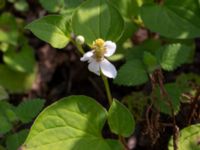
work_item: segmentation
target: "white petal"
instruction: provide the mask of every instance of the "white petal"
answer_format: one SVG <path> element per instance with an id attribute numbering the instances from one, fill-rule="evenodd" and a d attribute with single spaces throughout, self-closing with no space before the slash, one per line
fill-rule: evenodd
<path id="1" fill-rule="evenodd" d="M 94 55 L 93 51 L 88 51 L 90 52 L 87 52 L 83 55 L 84 56 L 79 59 L 82 61 L 87 61 Z"/>
<path id="2" fill-rule="evenodd" d="M 100 75 L 100 66 L 99 61 L 98 63 L 95 59 L 91 58 L 90 61 L 89 66 L 88 64 L 88 69 L 92 72 L 98 75 Z"/>
<path id="3" fill-rule="evenodd" d="M 109 57 L 115 53 L 116 49 L 116 44 L 114 42 L 110 41 L 106 41 L 104 45 L 106 49 L 106 51 L 104 55 L 104 56 Z"/>
<path id="4" fill-rule="evenodd" d="M 108 61 L 108 60 L 105 59 L 101 61 L 100 64 L 100 68 L 103 74 L 109 78 L 115 78 L 117 74 L 117 72 L 115 66 Z"/>

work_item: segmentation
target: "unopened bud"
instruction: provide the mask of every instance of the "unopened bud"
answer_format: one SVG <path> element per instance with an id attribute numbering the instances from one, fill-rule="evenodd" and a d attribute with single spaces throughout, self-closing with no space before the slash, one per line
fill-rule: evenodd
<path id="1" fill-rule="evenodd" d="M 81 45 L 84 44 L 85 40 L 83 36 L 80 35 L 76 37 L 76 43 Z"/>

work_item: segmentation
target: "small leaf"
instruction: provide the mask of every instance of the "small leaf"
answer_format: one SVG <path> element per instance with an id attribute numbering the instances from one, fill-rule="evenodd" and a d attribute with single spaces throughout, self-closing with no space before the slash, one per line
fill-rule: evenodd
<path id="1" fill-rule="evenodd" d="M 19 92 L 24 92 L 28 90 L 32 87 L 32 84 L 35 78 L 36 73 L 36 69 L 34 69 L 34 72 L 28 74 L 26 73 L 17 72 L 11 69 L 5 65 L 0 64 L 0 85 L 2 86 L 10 92 L 21 93 Z"/>
<path id="2" fill-rule="evenodd" d="M 101 38 L 105 40 L 109 40 L 116 41 L 119 39 L 123 32 L 124 28 L 124 22 L 122 17 L 116 8 L 107 0 L 88 0 L 82 4 L 74 13 L 72 19 L 72 24 L 73 32 L 77 35 L 82 35 L 85 37 L 86 43 L 91 44 L 95 40 L 99 38 Z"/>
<path id="3" fill-rule="evenodd" d="M 160 48 L 157 52 L 157 58 L 159 61 L 161 66 L 164 70 L 171 71 L 175 69 L 181 65 L 185 63 L 189 60 L 190 56 L 191 51 L 192 53 L 192 48 L 182 44 L 170 44 Z"/>
<path id="4" fill-rule="evenodd" d="M 143 55 L 143 61 L 145 65 L 146 66 L 148 71 L 151 73 L 156 69 L 158 68 L 158 64 L 157 59 L 154 55 L 150 53 L 145 51 Z"/>
<path id="5" fill-rule="evenodd" d="M 19 118 L 23 123 L 27 123 L 31 121 L 32 121 L 33 118 L 36 117 L 36 116 L 42 109 L 44 105 L 45 101 L 41 99 L 34 99 L 32 100 L 27 100 L 19 104 L 16 109 L 16 113 Z"/>
<path id="6" fill-rule="evenodd" d="M 14 45 L 18 44 L 17 43 L 17 41 L 19 34 L 17 30 L 18 30 L 16 19 L 16 18 L 9 13 L 3 13 L 2 15 L 1 13 L 0 20 L 0 42 L 4 42 Z"/>
<path id="7" fill-rule="evenodd" d="M 27 43 L 26 46 L 25 44 L 19 52 L 18 52 L 12 49 L 10 49 L 6 52 L 4 53 L 3 58 L 4 62 L 10 67 L 15 70 L 20 72 L 29 73 L 33 72 L 35 67 L 35 59 L 34 55 L 33 50 Z"/>
<path id="8" fill-rule="evenodd" d="M 9 96 L 6 90 L 1 86 L 0 87 L 0 101 L 3 100 L 5 100 L 9 98 Z"/>
<path id="9" fill-rule="evenodd" d="M 25 0 L 19 0 L 21 1 L 16 1 L 14 4 L 15 9 L 19 11 L 26 12 L 24 11 L 28 11 L 29 7 L 29 5 L 27 1 Z"/>
<path id="10" fill-rule="evenodd" d="M 0 121 L 1 119 L 0 128 L 0 134 L 2 134 L 6 133 L 12 129 L 12 122 L 16 120 L 17 120 L 17 119 L 16 115 L 14 111 L 14 107 L 10 104 L 4 101 L 0 101 Z"/>
<path id="11" fill-rule="evenodd" d="M 26 140 L 23 147 L 24 150 L 46 150 L 53 149 L 66 150 L 70 150 L 74 149 L 79 150 L 94 150 L 113 150 L 113 147 L 116 147 L 116 144 L 119 145 L 119 150 L 123 150 L 122 149 L 121 145 L 116 141 L 105 140 L 102 138 L 101 131 L 104 125 L 107 118 L 107 111 L 93 99 L 85 96 L 69 96 L 71 97 L 64 98 L 56 102 L 50 106 L 45 109 L 36 119 Z"/>
<path id="12" fill-rule="evenodd" d="M 200 148 L 199 142 L 200 132 L 199 133 L 200 129 L 200 124 L 194 124 L 196 125 L 192 125 L 181 130 L 179 135 L 181 135 L 177 138 L 179 139 L 178 142 L 178 148 L 181 150 L 199 150 Z M 168 145 L 169 150 L 174 150 L 173 145 L 173 137 L 171 137 L 171 138 Z"/>
<path id="13" fill-rule="evenodd" d="M 171 38 L 183 39 L 188 38 L 192 38 L 199 37 L 200 33 L 200 27 L 199 29 L 200 23 L 200 18 L 198 9 L 199 9 L 198 5 L 196 4 L 196 0 L 181 0 L 183 1 L 177 0 L 168 0 L 161 6 L 159 6 L 155 4 L 151 5 L 144 5 L 142 8 L 141 12 L 141 16 L 144 22 L 144 23 L 151 31 L 156 32 L 162 35 L 163 36 Z"/>
<path id="14" fill-rule="evenodd" d="M 54 12 L 54 13 L 59 11 L 63 6 L 64 8 L 64 1 L 62 0 L 49 0 L 51 1 L 43 0 L 39 0 L 39 1 L 43 8 L 50 12 Z"/>
<path id="15" fill-rule="evenodd" d="M 138 59 L 142 60 L 144 56 L 144 52 L 146 51 L 151 53 L 154 54 L 158 48 L 159 49 L 161 46 L 161 42 L 158 40 L 149 39 L 147 40 L 146 40 L 141 44 L 139 46 L 135 46 L 127 50 L 128 51 L 126 55 L 126 59 L 127 61 L 131 60 Z"/>
<path id="16" fill-rule="evenodd" d="M 112 132 L 118 135 L 120 135 L 126 137 L 130 136 L 133 132 L 135 127 L 135 121 L 132 115 L 128 109 L 122 104 L 118 101 L 114 99 L 110 108 L 108 112 L 108 123 L 110 128 Z"/>
<path id="17" fill-rule="evenodd" d="M 157 89 L 155 93 L 152 94 L 156 94 L 157 99 L 155 105 L 155 107 L 163 113 L 170 115 L 171 115 L 171 107 L 168 101 L 170 100 L 172 104 L 174 111 L 175 115 L 176 114 L 179 112 L 180 108 L 180 101 L 181 91 L 178 86 L 174 83 L 167 83 L 169 84 L 165 84 L 164 86 L 169 96 L 170 97 L 168 97 L 161 95 L 159 89 Z"/>
<path id="18" fill-rule="evenodd" d="M 17 133 L 15 133 L 13 134 L 8 136 L 6 140 L 6 144 L 7 150 L 16 150 L 22 145 L 26 138 L 28 134 L 28 130 L 24 129 L 26 130 L 22 130 Z"/>
<path id="19" fill-rule="evenodd" d="M 4 134 L 11 130 L 12 129 L 12 125 L 11 122 L 9 122 L 5 116 L 0 113 L 0 118 L 1 122 L 0 127 L 0 134 Z"/>
<path id="20" fill-rule="evenodd" d="M 26 26 L 26 29 L 28 29 L 32 31 L 34 35 L 35 35 L 42 40 L 48 43 L 52 46 L 56 48 L 64 48 L 68 43 L 70 39 L 71 28 L 70 25 L 70 17 L 66 15 L 65 16 L 57 15 L 49 15 L 34 21 Z"/>
<path id="21" fill-rule="evenodd" d="M 141 61 L 137 60 L 131 60 L 133 61 L 129 61 L 119 69 L 118 74 L 115 80 L 114 81 L 116 84 L 121 85 L 130 86 L 134 86 L 142 84 L 148 81 L 148 77 L 146 72 L 144 66 Z"/>

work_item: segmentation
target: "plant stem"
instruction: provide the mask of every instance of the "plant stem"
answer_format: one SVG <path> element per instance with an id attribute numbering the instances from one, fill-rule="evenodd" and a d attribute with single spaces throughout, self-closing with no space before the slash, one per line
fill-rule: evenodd
<path id="1" fill-rule="evenodd" d="M 113 100 L 112 99 L 110 88 L 107 77 L 106 77 L 101 73 L 102 80 L 103 80 L 106 92 L 108 101 L 110 106 L 111 106 Z"/>
<path id="2" fill-rule="evenodd" d="M 81 45 L 76 43 L 74 39 L 72 38 L 70 39 L 72 43 L 76 46 L 79 52 L 83 55 L 85 53 Z"/>
<path id="3" fill-rule="evenodd" d="M 102 80 L 103 80 L 106 92 L 108 101 L 110 106 L 111 106 L 113 100 L 112 97 L 111 93 L 110 88 L 107 77 L 105 76 L 101 73 Z M 125 138 L 122 136 L 118 135 L 119 142 L 120 141 L 123 145 L 125 150 L 129 150 L 129 149 L 126 144 Z"/>

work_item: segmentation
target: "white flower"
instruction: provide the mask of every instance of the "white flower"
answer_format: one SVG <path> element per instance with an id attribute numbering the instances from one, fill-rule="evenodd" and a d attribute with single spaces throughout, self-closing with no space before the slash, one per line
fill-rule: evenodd
<path id="1" fill-rule="evenodd" d="M 83 61 L 87 61 L 89 62 L 88 69 L 92 72 L 98 75 L 100 75 L 100 72 L 102 72 L 106 77 L 111 78 L 115 78 L 117 74 L 117 72 L 115 66 L 108 61 L 105 57 L 109 57 L 114 54 L 114 53 L 116 50 L 116 45 L 114 42 L 110 41 L 105 41 L 101 39 L 97 39 L 97 40 L 93 42 L 92 50 L 84 54 L 83 57 L 79 60 Z"/>

